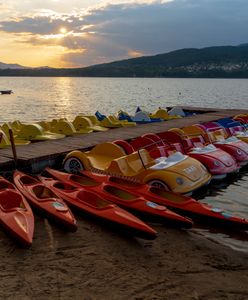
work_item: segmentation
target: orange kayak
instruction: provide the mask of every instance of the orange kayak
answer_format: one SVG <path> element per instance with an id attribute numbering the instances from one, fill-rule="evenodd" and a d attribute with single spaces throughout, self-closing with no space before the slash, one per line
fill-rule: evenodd
<path id="1" fill-rule="evenodd" d="M 76 231 L 77 228 L 76 221 L 72 213 L 64 201 L 37 179 L 33 177 L 16 170 L 13 175 L 14 182 L 16 186 L 19 190 L 26 198 L 29 202 L 32 207 L 44 215 L 44 216 L 61 225 L 66 229 L 70 231 Z"/>
<path id="2" fill-rule="evenodd" d="M 124 187 L 130 191 L 134 191 L 142 196 L 146 197 L 159 204 L 164 205 L 177 212 L 183 215 L 191 217 L 193 220 L 213 226 L 214 225 L 227 227 L 231 229 L 240 230 L 248 230 L 248 220 L 244 218 L 236 216 L 231 213 L 220 208 L 210 206 L 210 205 L 197 201 L 190 197 L 185 196 L 181 194 L 174 193 L 170 191 L 166 191 L 152 186 L 129 181 L 125 179 L 112 176 L 105 175 L 93 173 L 89 171 L 81 171 L 80 176 L 85 177 L 88 182 L 91 180 L 91 184 L 99 184 L 103 182 L 108 182 L 114 185 Z"/>
<path id="3" fill-rule="evenodd" d="M 92 216 L 108 222 L 123 229 L 127 230 L 133 235 L 144 238 L 149 239 L 153 239 L 157 237 L 157 232 L 149 226 L 136 217 L 114 204 L 104 199 L 100 196 L 94 192 L 83 188 L 79 188 L 74 186 L 69 183 L 65 183 L 51 178 L 47 178 L 39 176 L 39 178 L 48 188 L 52 190 L 65 201 L 71 206 L 88 214 Z"/>
<path id="4" fill-rule="evenodd" d="M 31 209 L 28 203 L 22 195 L 16 189 L 14 185 L 7 180 L 0 176 L 0 222 L 3 228 L 9 233 L 24 246 L 27 247 L 31 246 L 33 238 L 34 226 L 34 217 Z"/>
<path id="5" fill-rule="evenodd" d="M 189 219 L 167 209 L 164 205 L 160 205 L 152 201 L 150 197 L 146 197 L 145 195 L 141 195 L 137 194 L 135 190 L 130 191 L 124 186 L 113 184 L 109 182 L 101 182 L 94 180 L 88 176 L 71 174 L 66 173 L 55 170 L 46 167 L 46 172 L 50 174 L 53 177 L 63 182 L 68 183 L 76 187 L 82 187 L 88 190 L 93 191 L 105 199 L 122 207 L 137 215 L 149 218 L 150 220 L 157 221 L 165 223 L 172 225 L 176 227 L 191 228 L 192 226 L 192 221 Z"/>

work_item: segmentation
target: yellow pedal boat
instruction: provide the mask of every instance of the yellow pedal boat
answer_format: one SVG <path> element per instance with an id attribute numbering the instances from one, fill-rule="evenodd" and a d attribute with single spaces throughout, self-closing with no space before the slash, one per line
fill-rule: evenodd
<path id="1" fill-rule="evenodd" d="M 86 152 L 76 151 L 70 152 L 65 158 L 63 162 L 64 169 L 69 172 L 75 172 L 81 169 L 84 169 L 112 175 L 118 176 L 159 187 L 179 193 L 189 193 L 198 188 L 206 184 L 210 181 L 211 177 L 207 170 L 199 161 L 177 152 L 169 157 L 163 157 L 155 160 L 151 158 L 148 152 L 144 149 L 125 155 L 124 150 L 116 144 L 109 142 L 105 143 L 99 144 L 91 150 Z"/>

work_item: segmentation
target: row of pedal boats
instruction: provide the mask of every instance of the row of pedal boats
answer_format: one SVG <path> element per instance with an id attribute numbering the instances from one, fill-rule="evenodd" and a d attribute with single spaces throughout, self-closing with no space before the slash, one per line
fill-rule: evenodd
<path id="1" fill-rule="evenodd" d="M 116 140 L 99 144 L 89 151 L 72 151 L 66 157 L 63 164 L 64 169 L 68 172 L 74 172 L 81 169 L 120 176 L 175 192 L 184 194 L 189 193 L 209 183 L 212 179 L 217 180 L 223 180 L 228 174 L 237 173 L 240 169 L 248 164 L 248 131 L 240 131 L 239 125 L 232 129 L 235 135 L 228 134 L 215 122 L 207 122 L 209 123 L 191 125 L 183 128 L 172 128 L 164 132 L 156 133 L 148 133 L 130 140 Z"/>
<path id="2" fill-rule="evenodd" d="M 151 123 L 164 121 L 174 119 L 182 116 L 178 115 L 169 115 L 166 109 L 160 108 L 158 110 L 150 114 L 140 110 L 136 114 L 145 115 L 146 117 L 141 117 L 139 123 L 136 118 L 133 119 L 127 116 L 127 114 L 122 111 L 117 114 L 117 116 L 113 115 L 106 116 L 97 111 L 94 115 L 77 115 L 72 122 L 65 118 L 55 119 L 46 122 L 45 120 L 34 123 L 23 123 L 19 121 L 10 122 L 2 124 L 0 128 L 0 133 L 1 137 L 0 142 L 0 148 L 10 147 L 11 146 L 9 130 L 13 131 L 14 141 L 17 146 L 29 144 L 31 142 L 61 139 L 67 136 L 72 136 L 82 134 L 87 134 L 93 132 L 102 132 L 110 129 L 122 127 L 132 127 L 138 124 Z M 246 130 L 248 125 L 248 115 L 238 115 L 233 118 L 223 118 L 214 124 L 223 129 L 228 134 L 231 132 L 237 131 L 242 132 Z M 175 112 L 179 113 L 184 110 L 176 108 Z M 123 117 L 124 114 L 126 118 Z"/>
<path id="3" fill-rule="evenodd" d="M 182 116 L 170 115 L 166 109 L 160 108 L 153 113 L 148 113 L 140 110 L 140 108 L 136 108 L 139 109 L 133 117 L 122 111 L 114 115 L 110 115 L 106 116 L 98 111 L 93 115 L 77 115 L 72 122 L 65 118 L 54 119 L 50 121 L 45 120 L 34 123 L 23 123 L 18 120 L 12 122 L 8 122 L 1 125 L 0 130 L 1 137 L 0 142 L 0 148 L 3 148 L 11 146 L 9 130 L 13 131 L 14 141 L 17 146 L 26 145 L 31 142 L 61 139 L 67 136 L 71 136 L 81 134 L 87 134 L 93 132 L 102 132 L 110 129 L 124 127 L 132 127 L 138 124 L 150 123 L 163 121 L 181 117 Z M 120 118 L 120 114 L 125 115 L 127 119 Z M 159 118 L 155 116 L 161 116 Z"/>
<path id="4" fill-rule="evenodd" d="M 43 176 L 32 176 L 17 170 L 13 172 L 13 180 L 14 184 L 2 177 L 0 179 L 0 221 L 3 228 L 25 247 L 31 246 L 34 232 L 34 220 L 33 209 L 55 223 L 61 228 L 73 232 L 77 230 L 77 222 L 70 208 L 78 212 L 82 212 L 96 219 L 106 222 L 115 228 L 119 228 L 134 236 L 147 239 L 154 239 L 157 235 L 157 231 L 145 222 L 150 221 L 162 223 L 179 228 L 188 229 L 192 227 L 194 221 L 206 222 L 210 225 L 220 225 L 237 230 L 248 230 L 248 220 L 234 216 L 224 210 L 207 205 L 189 197 L 149 185 L 130 181 L 120 177 L 95 173 L 85 170 L 75 174 L 67 173 L 46 167 Z"/>

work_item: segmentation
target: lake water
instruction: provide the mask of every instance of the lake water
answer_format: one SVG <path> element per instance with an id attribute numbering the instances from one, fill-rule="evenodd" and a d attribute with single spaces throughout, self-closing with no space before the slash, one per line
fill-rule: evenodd
<path id="1" fill-rule="evenodd" d="M 239 108 L 248 108 L 248 79 L 189 79 L 111 78 L 44 78 L 0 77 L 0 90 L 11 89 L 15 92 L 11 95 L 0 95 L 1 105 L 0 123 L 8 121 L 19 120 L 27 122 L 65 117 L 71 120 L 79 113 L 92 114 L 97 110 L 105 114 L 112 114 L 121 109 L 133 114 L 138 105 L 148 111 L 154 111 L 160 106 L 164 107 L 168 106 L 185 105 L 204 107 Z M 226 208 L 234 214 L 248 218 L 248 169 L 243 169 L 241 173 L 218 183 L 212 184 L 195 196 L 201 201 L 209 203 L 217 207 Z M 248 232 L 240 233 L 233 233 L 217 230 L 202 229 L 196 229 L 197 233 L 242 251 L 248 252 Z"/>
<path id="2" fill-rule="evenodd" d="M 205 107 L 212 107 L 241 108 L 248 107 L 248 80 L 244 79 L 193 79 L 131 78 L 73 78 L 67 77 L 45 78 L 33 77 L 29 78 L 17 77 L 0 77 L 0 90 L 5 89 L 12 89 L 15 93 L 11 95 L 0 95 L 2 109 L 0 122 L 11 121 L 17 119 L 24 121 L 32 121 L 62 117 L 67 117 L 72 120 L 79 113 L 93 114 L 97 110 L 105 114 L 114 113 L 121 109 L 125 110 L 133 114 L 138 104 L 148 111 L 156 110 L 160 106 L 187 105 Z"/>

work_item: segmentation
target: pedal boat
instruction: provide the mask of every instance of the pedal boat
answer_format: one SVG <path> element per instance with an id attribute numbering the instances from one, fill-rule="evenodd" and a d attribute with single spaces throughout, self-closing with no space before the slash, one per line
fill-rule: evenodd
<path id="1" fill-rule="evenodd" d="M 144 238 L 149 239 L 153 239 L 157 237 L 157 232 L 138 218 L 128 212 L 102 197 L 98 194 L 92 191 L 81 186 L 77 187 L 71 184 L 69 179 L 65 182 L 57 180 L 50 178 L 39 176 L 39 178 L 46 186 L 52 190 L 66 202 L 70 206 L 74 208 L 90 215 L 93 217 L 100 219 L 115 226 L 117 226 L 127 230 L 135 236 Z"/>
<path id="2" fill-rule="evenodd" d="M 209 183 L 211 176 L 205 167 L 199 162 L 197 160 L 191 159 L 179 153 L 169 157 L 158 161 L 152 159 L 148 152 L 144 149 L 126 155 L 124 150 L 119 146 L 113 143 L 109 142 L 107 143 L 99 144 L 89 151 L 85 152 L 77 151 L 73 151 L 66 155 L 63 164 L 65 170 L 72 173 L 82 169 L 101 172 L 108 174 L 113 174 L 137 180 L 142 183 L 146 183 L 176 192 L 185 194 L 186 193 L 190 193 L 204 185 Z"/>
<path id="3" fill-rule="evenodd" d="M 170 147 L 199 161 L 203 164 L 212 175 L 212 179 L 216 180 L 220 180 L 226 177 L 228 174 L 237 172 L 240 168 L 239 164 L 236 161 L 230 154 L 212 144 L 205 145 L 204 140 L 198 137 L 194 137 L 186 134 L 183 130 L 176 128 L 158 134 L 162 141 L 170 145 Z"/>
<path id="4" fill-rule="evenodd" d="M 77 228 L 76 221 L 72 213 L 64 201 L 37 179 L 33 177 L 16 170 L 13 175 L 14 182 L 19 191 L 24 195 L 32 207 L 41 213 L 46 217 L 60 225 L 62 225 L 64 229 L 71 231 L 76 231 Z"/>
<path id="5" fill-rule="evenodd" d="M 238 217 L 222 209 L 205 204 L 190 197 L 168 191 L 163 190 L 159 188 L 144 184 L 140 184 L 136 182 L 114 176 L 94 173 L 87 171 L 82 171 L 78 174 L 82 176 L 83 180 L 89 184 L 104 183 L 110 183 L 115 186 L 124 188 L 130 191 L 134 191 L 138 194 L 147 198 L 161 205 L 164 205 L 170 209 L 182 215 L 192 218 L 192 220 L 197 222 L 207 224 L 212 227 L 213 225 L 227 227 L 233 230 L 248 230 L 248 220 L 244 218 Z"/>
<path id="6" fill-rule="evenodd" d="M 18 192 L 14 185 L 5 179 L 0 175 L 0 222 L 3 228 L 24 247 L 28 247 L 32 244 L 34 228 L 34 217 L 31 209 L 28 203 L 21 193 Z"/>
<path id="7" fill-rule="evenodd" d="M 182 116 L 178 115 L 170 115 L 167 111 L 167 110 L 163 108 L 159 108 L 154 112 L 149 114 L 149 115 L 150 118 L 154 118 L 161 119 L 166 121 L 167 120 L 182 118 Z"/>
<path id="8" fill-rule="evenodd" d="M 232 155 L 237 162 L 241 167 L 246 165 L 248 162 L 248 145 L 244 142 L 235 137 L 228 137 L 224 130 L 224 129 L 212 122 L 202 124 L 198 124 L 190 126 L 190 131 L 198 132 L 198 134 L 204 138 L 206 145 L 212 143 L 218 148 L 223 150 Z M 186 127 L 182 129 L 186 132 L 189 129 Z"/>
<path id="9" fill-rule="evenodd" d="M 176 227 L 191 228 L 192 226 L 192 221 L 173 212 L 168 209 L 163 205 L 159 205 L 149 200 L 143 196 L 136 194 L 134 190 L 130 191 L 126 189 L 122 186 L 117 186 L 110 183 L 111 182 L 102 183 L 86 178 L 86 179 L 79 175 L 73 174 L 69 174 L 58 171 L 52 169 L 46 168 L 47 173 L 58 180 L 76 187 L 86 189 L 92 191 L 97 194 L 111 202 L 139 216 L 144 217 L 156 222 L 160 222 L 171 225 Z"/>
<path id="10" fill-rule="evenodd" d="M 76 116 L 72 123 L 77 131 L 79 131 L 83 129 L 91 130 L 95 132 L 103 132 L 108 130 L 108 128 L 100 126 L 101 125 L 94 125 L 94 124 L 89 117 L 85 116 L 81 116 L 80 115 Z"/>
<path id="11" fill-rule="evenodd" d="M 230 118 L 225 118 L 217 121 L 218 125 L 222 126 L 225 130 L 229 136 L 234 136 L 243 141 L 244 142 L 248 143 L 248 132 L 246 126 L 245 126 L 240 122 L 236 120 L 234 120 Z"/>

